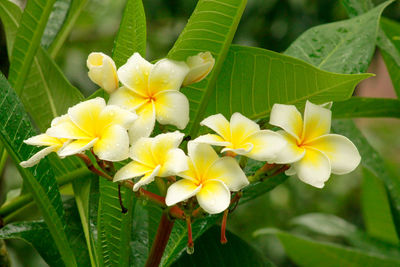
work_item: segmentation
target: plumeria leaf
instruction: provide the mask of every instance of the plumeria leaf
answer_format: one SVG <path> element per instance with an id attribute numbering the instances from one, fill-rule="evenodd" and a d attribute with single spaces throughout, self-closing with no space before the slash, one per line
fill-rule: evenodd
<path id="1" fill-rule="evenodd" d="M 17 165 L 26 185 L 27 186 L 48 226 L 50 232 L 66 266 L 76 266 L 76 260 L 66 233 L 67 226 L 64 215 L 64 211 L 58 187 L 52 169 L 47 160 L 43 160 L 37 165 L 30 169 L 25 169 L 19 166 L 20 162 L 30 157 L 37 149 L 31 146 L 23 144 L 23 140 L 36 134 L 27 114 L 24 110 L 15 93 L 8 83 L 4 76 L 0 73 L 0 139 L 13 160 Z"/>

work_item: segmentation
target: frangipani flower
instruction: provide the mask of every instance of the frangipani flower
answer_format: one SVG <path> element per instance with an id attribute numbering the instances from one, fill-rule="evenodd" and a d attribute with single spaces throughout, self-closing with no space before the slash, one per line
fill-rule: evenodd
<path id="1" fill-rule="evenodd" d="M 195 195 L 200 206 L 207 212 L 211 214 L 220 213 L 229 207 L 230 201 L 230 191 L 239 191 L 249 183 L 245 175 L 234 158 L 230 157 L 225 157 L 219 158 L 217 154 L 210 145 L 188 142 L 188 153 L 190 158 L 188 170 L 177 174 L 184 178 L 171 185 L 168 189 L 166 197 L 166 205 L 171 206 Z"/>
<path id="2" fill-rule="evenodd" d="M 161 177 L 166 177 L 171 176 L 188 169 L 188 159 L 184 152 L 180 149 L 178 147 L 185 135 L 175 130 L 175 132 L 161 134 L 153 138 L 141 138 L 131 147 L 130 156 L 133 160 L 117 172 L 114 178 L 114 182 L 138 177 L 143 176 L 133 187 L 133 191 L 137 191 L 142 186 L 150 183 L 154 180 L 156 176 Z"/>
<path id="3" fill-rule="evenodd" d="M 261 130 L 258 124 L 238 113 L 234 113 L 231 118 L 229 123 L 222 114 L 213 115 L 203 120 L 200 124 L 208 127 L 215 131 L 219 135 L 211 134 L 204 135 L 195 139 L 196 142 L 226 147 L 220 152 L 231 151 L 237 154 L 244 155 L 250 158 L 262 161 L 270 161 L 274 159 L 276 154 L 286 145 L 286 141 L 281 135 L 269 130 Z"/>
<path id="4" fill-rule="evenodd" d="M 138 116 L 133 113 L 116 106 L 106 106 L 104 99 L 99 97 L 82 102 L 68 109 L 68 114 L 54 119 L 51 126 L 46 133 L 50 136 L 75 140 L 63 147 L 58 153 L 60 157 L 64 157 L 82 152 L 93 147 L 94 152 L 101 160 L 118 161 L 126 159 L 129 153 L 129 139 L 127 130 Z"/>
<path id="5" fill-rule="evenodd" d="M 52 152 L 56 152 L 60 150 L 64 145 L 64 144 L 68 144 L 69 139 L 60 139 L 49 136 L 46 134 L 39 134 L 41 135 L 34 136 L 26 140 L 23 142 L 29 145 L 40 146 L 47 146 L 47 147 L 39 151 L 26 161 L 21 162 L 20 165 L 25 168 L 34 166 L 35 165 L 43 158 Z"/>
<path id="6" fill-rule="evenodd" d="M 189 120 L 189 103 L 185 95 L 179 92 L 182 82 L 189 70 L 188 66 L 183 62 L 179 62 L 167 59 L 162 59 L 153 65 L 141 57 L 139 53 L 134 53 L 132 57 L 128 59 L 127 63 L 118 69 L 118 76 L 121 82 L 124 86 L 120 88 L 110 96 L 109 104 L 118 105 L 126 109 L 133 111 L 135 110 L 139 117 L 133 124 L 129 132 L 132 144 L 141 137 L 148 137 L 153 131 L 156 119 L 161 124 L 171 124 L 181 129 L 185 128 Z"/>
<path id="7" fill-rule="evenodd" d="M 215 63 L 215 59 L 213 57 L 210 52 L 202 52 L 194 56 L 189 57 L 186 61 L 186 62 L 190 69 L 183 82 L 183 85 L 186 86 L 195 83 L 199 82 L 205 78 L 211 71 Z"/>
<path id="8" fill-rule="evenodd" d="M 108 56 L 102 53 L 96 52 L 92 52 L 88 57 L 87 62 L 87 66 L 89 70 L 88 75 L 91 80 L 105 90 L 109 94 L 115 91 L 119 87 L 119 83 L 116 66 L 113 60 Z"/>
<path id="9" fill-rule="evenodd" d="M 338 174 L 345 174 L 354 170 L 360 162 L 361 158 L 357 149 L 353 143 L 347 138 L 341 135 L 334 134 L 330 134 L 331 120 L 331 111 L 327 109 L 307 101 L 304 114 L 304 122 L 301 115 L 294 105 L 289 105 L 275 104 L 271 110 L 270 124 L 280 127 L 285 131 L 278 132 L 287 140 L 288 144 L 278 155 L 274 162 L 280 164 L 284 164 L 291 163 L 291 167 L 285 174 L 292 175 L 297 174 L 300 180 L 311 185 L 319 188 L 323 187 L 325 182 L 329 179 L 331 173 Z"/>

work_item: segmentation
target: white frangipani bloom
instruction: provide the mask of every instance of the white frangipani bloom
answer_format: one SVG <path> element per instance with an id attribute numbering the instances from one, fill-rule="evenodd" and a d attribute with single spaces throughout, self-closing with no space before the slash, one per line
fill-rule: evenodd
<path id="1" fill-rule="evenodd" d="M 60 139 L 49 136 L 46 134 L 39 134 L 41 135 L 34 136 L 26 140 L 24 140 L 24 143 L 35 146 L 46 146 L 46 147 L 35 154 L 30 158 L 26 161 L 21 162 L 20 165 L 25 168 L 34 166 L 35 165 L 42 159 L 46 156 L 52 152 L 56 152 L 60 150 L 65 144 L 68 144 L 69 140 L 67 139 Z"/>
<path id="2" fill-rule="evenodd" d="M 115 91 L 119 87 L 119 83 L 116 66 L 113 60 L 108 56 L 102 53 L 96 52 L 92 52 L 88 57 L 87 62 L 87 66 L 89 70 L 88 75 L 91 80 L 105 90 L 109 94 Z"/>
<path id="3" fill-rule="evenodd" d="M 150 183 L 154 180 L 156 176 L 161 177 L 166 177 L 171 176 L 188 169 L 188 159 L 184 152 L 178 148 L 184 136 L 181 132 L 176 131 L 169 133 L 161 134 L 153 138 L 141 138 L 131 147 L 130 156 L 133 161 L 126 165 L 117 172 L 114 178 L 114 182 L 134 178 L 141 177 L 137 183 L 133 186 L 133 191 L 137 191 L 142 186 Z"/>
<path id="4" fill-rule="evenodd" d="M 126 159 L 129 153 L 129 139 L 127 130 L 137 118 L 137 115 L 129 111 L 123 109 L 117 106 L 106 106 L 104 99 L 98 97 L 96 98 L 82 102 L 68 109 L 68 114 L 54 119 L 51 127 L 47 130 L 46 134 L 53 137 L 70 139 L 75 140 L 58 151 L 59 156 L 64 157 L 82 152 L 93 147 L 94 152 L 101 160 L 118 161 Z"/>
<path id="5" fill-rule="evenodd" d="M 180 129 L 184 129 L 189 121 L 189 102 L 185 95 L 179 92 L 183 81 L 189 70 L 188 66 L 183 62 L 179 62 L 167 59 L 162 59 L 153 65 L 141 57 L 139 53 L 134 53 L 132 57 L 128 59 L 127 63 L 118 69 L 118 76 L 121 82 L 124 86 L 120 88 L 110 96 L 109 104 L 117 105 L 132 111 L 136 111 L 139 117 L 133 124 L 129 132 L 132 144 L 141 137 L 148 137 L 152 133 L 156 120 L 161 124 L 170 124 L 175 126 Z"/>
<path id="6" fill-rule="evenodd" d="M 178 174 L 182 179 L 171 185 L 168 189 L 166 197 L 166 204 L 170 206 L 195 196 L 201 208 L 211 214 L 220 213 L 229 207 L 230 201 L 230 191 L 238 191 L 245 187 L 249 183 L 244 173 L 234 158 L 230 157 L 225 157 L 219 158 L 217 154 L 210 145 L 191 142 L 188 143 L 188 153 L 190 158 L 189 163 L 189 169 Z"/>
<path id="7" fill-rule="evenodd" d="M 183 85 L 186 86 L 195 83 L 199 82 L 205 78 L 211 71 L 213 68 L 215 63 L 215 59 L 213 57 L 210 52 L 201 52 L 194 56 L 187 58 L 186 63 L 189 67 L 190 69 L 183 82 Z"/>
<path id="8" fill-rule="evenodd" d="M 200 124 L 208 127 L 215 131 L 219 135 L 213 134 L 209 134 L 201 136 L 195 139 L 194 142 L 203 143 L 226 147 L 220 152 L 230 151 L 256 160 L 265 161 L 269 161 L 273 160 L 278 152 L 283 149 L 287 142 L 281 135 L 269 130 L 261 130 L 258 124 L 238 113 L 234 113 L 231 118 L 229 123 L 222 114 L 212 115 L 202 121 Z"/>
<path id="9" fill-rule="evenodd" d="M 270 124 L 280 127 L 285 131 L 278 131 L 286 140 L 288 144 L 283 150 L 279 152 L 274 162 L 280 164 L 291 164 L 291 168 L 285 172 L 289 175 L 297 174 L 300 180 L 311 185 L 319 188 L 323 187 L 325 182 L 329 179 L 331 173 L 338 174 L 345 174 L 354 170 L 360 162 L 361 158 L 357 149 L 353 143 L 347 138 L 341 135 L 335 134 L 330 134 L 331 120 L 331 112 L 330 110 L 307 101 L 304 114 L 304 120 L 295 106 L 289 105 L 275 104 L 272 109 L 270 119 Z"/>

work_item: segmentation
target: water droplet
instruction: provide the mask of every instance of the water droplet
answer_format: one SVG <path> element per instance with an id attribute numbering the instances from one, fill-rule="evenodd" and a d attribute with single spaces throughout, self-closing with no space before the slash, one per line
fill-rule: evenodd
<path id="1" fill-rule="evenodd" d="M 186 250 L 187 254 L 192 255 L 194 252 L 194 246 L 192 247 L 186 247 Z"/>

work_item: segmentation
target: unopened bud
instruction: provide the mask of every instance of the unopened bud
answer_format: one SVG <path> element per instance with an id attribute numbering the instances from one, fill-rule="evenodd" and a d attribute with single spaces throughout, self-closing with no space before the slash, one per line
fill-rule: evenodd
<path id="1" fill-rule="evenodd" d="M 108 56 L 102 53 L 96 52 L 92 52 L 88 57 L 87 62 L 87 66 L 89 70 L 88 75 L 91 80 L 98 85 L 104 89 L 109 94 L 113 92 L 118 88 L 119 82 L 116 69 L 116 66 L 113 60 Z"/>
<path id="2" fill-rule="evenodd" d="M 215 59 L 213 57 L 210 52 L 202 52 L 194 56 L 189 57 L 186 62 L 190 69 L 189 73 L 186 76 L 183 83 L 184 86 L 199 82 L 202 80 L 209 74 L 213 67 L 215 63 Z"/>

